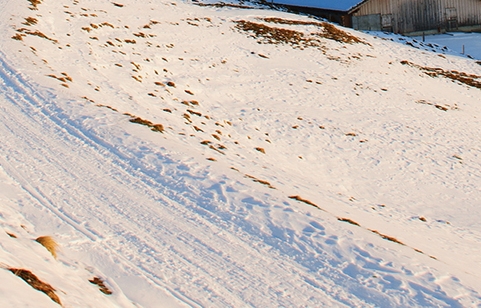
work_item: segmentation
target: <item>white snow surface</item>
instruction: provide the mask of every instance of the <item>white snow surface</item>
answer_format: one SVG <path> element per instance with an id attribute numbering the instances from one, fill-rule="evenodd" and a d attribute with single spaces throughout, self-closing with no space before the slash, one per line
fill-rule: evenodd
<path id="1" fill-rule="evenodd" d="M 338 28 L 363 41 L 346 43 L 322 37 L 299 45 L 274 42 L 276 33 L 304 33 L 305 38 L 328 29 L 314 20 L 261 7 L 205 6 L 174 0 L 57 0 L 27 1 L 1 0 L 0 9 L 0 197 L 0 307 L 56 307 L 60 306 L 13 274 L 8 268 L 25 268 L 54 287 L 64 307 L 473 307 L 481 307 L 481 189 L 480 124 L 481 114 L 481 67 L 473 60 L 423 51 L 348 29 Z M 56 260 L 33 239 L 42 235 L 52 235 L 61 246 Z M 243 21 L 261 24 L 272 33 L 270 41 L 238 28 Z M 113 293 L 107 296 L 87 280 L 99 276 Z M 151 127 L 131 122 L 136 116 L 149 121 Z M 163 124 L 164 132 L 151 131 L 153 124 Z M 279 19 L 304 21 L 296 24 L 279 23 Z M 452 74 L 433 75 L 429 68 Z"/>

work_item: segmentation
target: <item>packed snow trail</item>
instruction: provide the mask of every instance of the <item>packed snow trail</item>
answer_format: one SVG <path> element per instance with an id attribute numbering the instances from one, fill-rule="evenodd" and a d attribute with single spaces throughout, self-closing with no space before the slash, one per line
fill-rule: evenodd
<path id="1" fill-rule="evenodd" d="M 426 306 L 459 307 L 481 303 L 475 275 L 453 270 L 451 265 L 443 262 L 444 254 L 437 260 L 416 252 L 413 248 L 388 241 L 364 228 L 338 221 L 336 215 L 288 198 L 288 194 L 301 187 L 306 191 L 322 187 L 295 175 L 291 184 L 288 171 L 271 170 L 271 176 L 285 179 L 283 189 L 270 189 L 231 169 L 230 162 L 239 162 L 250 171 L 262 172 L 261 165 L 231 155 L 226 162 L 206 163 L 205 157 L 174 133 L 164 135 L 130 123 L 125 115 L 76 98 L 77 94 L 95 90 L 76 80 L 69 92 L 59 87 L 46 88 L 41 64 L 30 64 L 26 51 L 15 53 L 18 41 L 0 42 L 0 166 L 23 190 L 26 196 L 17 208 L 41 232 L 52 233 L 60 239 L 66 263 L 76 260 L 101 272 L 124 292 L 130 300 L 146 307 L 235 307 L 404 306 Z M 111 71 L 99 72 L 81 48 L 80 55 L 60 52 L 58 59 L 75 60 L 75 70 L 87 80 L 91 77 L 110 90 L 96 94 L 100 103 L 112 101 L 135 105 L 138 111 L 155 105 L 143 105 L 146 90 L 128 75 L 129 85 L 110 78 Z M 328 145 L 339 163 L 328 168 L 341 170 L 330 174 L 344 175 L 347 147 L 331 135 L 325 135 L 332 140 Z M 236 96 L 248 102 L 270 83 L 256 84 L 257 73 L 245 69 L 241 81 L 253 84 L 252 92 Z M 290 120 L 286 118 L 268 119 L 279 134 L 278 139 L 290 152 L 294 135 L 281 135 Z M 205 71 L 195 73 L 198 67 L 172 64 L 172 69 L 199 81 Z M 365 210 L 352 209 L 330 196 L 322 200 L 331 209 L 360 213 Z M 61 3 L 44 1 L 45 11 L 55 16 L 54 21 L 64 21 L 55 14 L 64 14 Z M 232 56 L 233 67 L 240 63 L 251 70 L 260 58 L 245 62 L 245 50 Z M 102 47 L 89 47 L 96 61 L 108 61 L 101 52 L 107 52 Z M 100 1 L 88 1 L 107 15 L 113 4 Z M 58 49 L 49 42 L 40 40 L 36 50 Z M 69 36 L 79 46 L 87 47 L 81 34 Z M 123 101 L 131 91 L 139 93 L 139 101 Z M 183 12 L 189 6 L 181 2 L 167 7 Z M 227 103 L 222 108 L 226 118 L 235 117 Z M 140 58 L 149 47 L 139 47 L 135 51 Z M 347 84 L 331 81 L 331 85 L 345 90 Z M 383 104 L 373 110 L 386 118 Z M 262 113 L 256 113 L 258 122 L 268 122 Z M 290 70 L 302 80 L 306 72 Z M 240 156 L 249 157 L 250 151 L 240 148 Z M 228 81 L 220 87 L 231 95 Z M 393 138 L 379 128 L 380 138 Z M 276 163 L 290 158 L 286 157 L 274 156 Z M 216 11 L 218 20 L 225 19 L 222 11 Z M 278 78 L 284 81 L 290 77 L 280 72 Z M 230 40 L 239 40 L 243 36 L 236 33 Z M 215 97 L 213 101 L 212 114 L 218 107 Z M 293 97 L 299 94 L 295 88 L 289 88 Z M 169 20 L 167 27 L 181 27 Z M 231 130 L 254 125 L 249 122 Z M 331 110 L 333 118 L 343 116 Z M 201 54 L 201 59 L 210 59 L 210 55 Z M 34 54 L 32 63 L 41 62 Z M 370 98 L 380 97 L 371 90 Z M 220 90 L 219 101 L 226 95 Z M 11 63 L 18 63 L 20 68 L 13 68 Z M 7 17 L 5 6 L 0 13 Z M 392 217 L 379 223 L 388 224 Z M 368 218 L 382 216 L 370 213 Z M 138 1 L 130 1 L 139 9 Z M 288 165 L 296 172 L 296 164 Z M 414 223 L 410 231 L 419 229 Z M 404 105 L 418 106 L 410 101 Z M 398 64 L 395 69 L 406 70 Z"/>
<path id="2" fill-rule="evenodd" d="M 1 123 L 2 147 L 2 166 L 43 208 L 51 213 L 51 223 L 68 224 L 76 229 L 74 241 L 88 241 L 84 245 L 99 258 L 106 256 L 122 267 L 155 283 L 156 287 L 169 289 L 163 281 L 176 285 L 176 291 L 168 290 L 177 298 L 191 305 L 239 306 L 247 303 L 254 306 L 263 306 L 273 302 L 284 302 L 275 293 L 275 289 L 283 288 L 289 291 L 296 283 L 309 288 L 302 294 L 290 294 L 291 299 L 285 299 L 285 305 L 293 305 L 297 302 L 309 303 L 309 297 L 317 303 L 324 302 L 331 297 L 326 294 L 320 296 L 321 290 L 305 283 L 292 265 L 288 264 L 281 255 L 263 253 L 264 248 L 249 247 L 251 242 L 263 241 L 241 231 L 234 235 L 192 211 L 206 211 L 195 204 L 212 203 L 205 197 L 192 195 L 180 176 L 175 184 L 183 193 L 183 197 L 172 190 L 168 193 L 183 201 L 183 205 L 155 191 L 162 188 L 145 175 L 147 170 L 138 171 L 132 165 L 138 164 L 135 157 L 126 158 L 111 152 L 98 141 L 87 135 L 65 118 L 49 99 L 40 98 L 30 86 L 21 81 L 13 70 L 2 59 L 1 75 L 8 105 L 2 108 Z M 222 213 L 209 212 L 204 214 L 218 224 L 225 224 Z M 245 294 L 237 295 L 230 288 L 241 289 L 247 287 Z M 197 291 L 191 287 L 181 290 L 193 281 L 199 285 Z M 222 280 L 224 273 L 229 273 L 229 281 Z M 260 291 L 264 296 L 249 297 Z M 152 295 L 154 303 L 159 297 Z M 245 236 L 250 242 L 241 241 Z M 244 269 L 244 263 L 252 265 Z M 169 160 L 164 159 L 163 164 L 168 164 Z M 344 293 L 340 288 L 336 293 Z"/>
<path id="3" fill-rule="evenodd" d="M 161 297 L 178 304 L 184 303 L 190 306 L 269 306 L 273 303 L 284 306 L 345 304 L 349 306 L 377 305 L 420 304 L 420 298 L 408 296 L 403 290 L 390 289 L 389 293 L 359 285 L 355 278 L 340 271 L 339 265 L 369 276 L 369 268 L 362 269 L 353 263 L 346 267 L 345 263 L 353 255 L 373 265 L 376 272 L 386 270 L 386 281 L 395 279 L 389 272 L 405 275 L 400 270 L 382 266 L 383 262 L 352 243 L 349 255 L 329 255 L 315 239 L 297 235 L 293 229 L 292 238 L 279 241 L 259 228 L 257 224 L 236 220 L 247 213 L 229 212 L 229 207 L 235 207 L 235 185 L 243 185 L 225 179 L 213 184 L 217 191 L 232 191 L 234 196 L 225 195 L 214 198 L 209 188 L 192 186 L 192 180 L 209 181 L 206 169 L 189 173 L 183 172 L 190 167 L 165 156 L 160 152 L 155 153 L 155 164 L 145 164 L 141 157 L 133 155 L 106 140 L 102 140 L 92 131 L 85 130 L 76 119 L 69 119 L 55 103 L 55 96 L 45 97 L 5 63 L 2 55 L 0 73 L 2 88 L 2 107 L 0 132 L 3 137 L 0 147 L 3 168 L 35 199 L 35 212 L 42 212 L 43 224 L 70 225 L 70 230 L 61 225 L 60 230 L 69 230 L 63 239 L 63 243 L 96 264 L 104 273 L 117 277 L 119 269 L 130 278 L 120 277 L 119 285 L 137 275 L 138 290 L 123 290 L 133 300 L 148 306 L 157 304 Z M 441 305 L 454 307 L 460 305 L 456 299 L 426 289 L 420 293 Z M 324 234 L 322 225 L 315 221 L 306 222 L 305 232 L 331 237 L 331 244 L 337 243 L 337 236 Z M 292 210 L 285 212 L 286 222 L 299 220 L 298 214 Z M 257 206 L 266 208 L 265 216 L 272 205 L 257 200 Z M 149 294 L 149 299 L 136 298 L 135 291 Z M 271 225 L 269 229 L 283 232 L 284 226 Z M 117 134 L 129 134 L 111 126 Z M 290 209 L 273 198 L 272 203 Z M 139 146 L 133 140 L 130 149 Z M 254 201 L 256 197 L 242 198 Z"/>

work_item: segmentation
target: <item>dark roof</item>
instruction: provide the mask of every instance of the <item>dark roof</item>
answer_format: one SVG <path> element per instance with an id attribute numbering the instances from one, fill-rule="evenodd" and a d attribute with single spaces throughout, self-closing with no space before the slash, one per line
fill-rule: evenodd
<path id="1" fill-rule="evenodd" d="M 328 10 L 348 12 L 355 8 L 367 0 L 273 0 L 273 3 L 286 5 L 293 6 L 315 8 Z"/>

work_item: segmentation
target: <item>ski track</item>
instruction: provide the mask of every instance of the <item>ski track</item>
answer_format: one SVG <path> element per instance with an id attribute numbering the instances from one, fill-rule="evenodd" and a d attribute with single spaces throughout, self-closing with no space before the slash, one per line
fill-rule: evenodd
<path id="1" fill-rule="evenodd" d="M 436 293 L 411 281 L 409 287 L 423 291 L 417 297 L 393 304 L 388 295 L 359 286 L 356 282 L 360 274 L 365 279 L 372 274 L 372 269 L 385 272 L 385 280 L 384 291 L 405 293 L 396 289 L 402 282 L 391 275 L 400 271 L 381 265 L 382 260 L 373 257 L 359 247 L 352 253 L 372 268 L 360 268 L 356 264 L 345 265 L 345 257 L 339 253 L 335 258 L 307 237 L 299 237 L 291 230 L 290 238 L 284 229 L 272 223 L 266 227 L 274 235 L 242 221 L 243 212 L 228 212 L 230 197 L 225 195 L 225 182 L 221 181 L 202 191 L 192 191 L 189 178 L 178 168 L 170 158 L 156 154 L 157 164 L 163 166 L 159 173 L 135 155 L 126 154 L 111 144 L 96 137 L 94 131 L 85 131 L 53 103 L 54 98 L 44 98 L 1 59 L 0 77 L 4 86 L 7 100 L 12 106 L 2 108 L 1 135 L 10 137 L 0 146 L 2 153 L 2 165 L 11 177 L 17 180 L 30 195 L 61 222 L 70 225 L 87 239 L 77 238 L 77 242 L 87 241 L 98 255 L 105 254 L 137 274 L 145 277 L 159 287 L 167 290 L 177 298 L 190 306 L 267 306 L 275 302 L 282 306 L 313 305 L 340 303 L 350 306 L 362 306 L 369 305 L 361 299 L 368 294 L 370 302 L 382 306 L 396 304 L 423 303 L 425 296 L 451 307 L 461 306 L 457 300 Z M 240 202 L 267 208 L 270 206 L 252 198 L 245 198 Z M 22 175 L 31 173 L 33 168 L 37 179 L 45 180 L 39 183 L 31 182 Z M 324 228 L 320 223 L 311 222 L 312 229 L 322 234 Z M 182 288 L 191 279 L 197 286 L 196 290 Z M 336 236 L 330 236 L 330 245 L 339 244 Z M 15 148 L 32 150 L 28 152 L 16 152 Z M 234 290 L 243 290 L 239 296 L 234 296 Z M 320 270 L 321 275 L 312 275 L 313 270 Z M 229 272 L 228 281 L 221 279 Z M 294 288 L 303 292 L 290 293 Z M 245 268 L 244 263 L 256 265 Z M 344 271 L 338 271 L 341 265 L 345 266 Z M 256 248 L 248 243 L 258 243 Z M 260 291 L 264 296 L 255 296 Z"/>
<path id="2" fill-rule="evenodd" d="M 2 164 L 10 175 L 17 180 L 30 195 L 62 221 L 69 224 L 89 239 L 95 242 L 96 249 L 102 249 L 105 254 L 113 255 L 131 269 L 139 268 L 138 274 L 145 275 L 158 285 L 167 288 L 162 282 L 171 272 L 172 276 L 192 279 L 192 272 L 204 277 L 221 277 L 219 270 L 238 274 L 232 276 L 252 280 L 245 284 L 262 288 L 269 285 L 268 281 L 250 273 L 246 273 L 233 262 L 226 264 L 226 269 L 217 269 L 219 264 L 225 263 L 226 259 L 222 257 L 221 249 L 228 247 L 241 247 L 250 252 L 252 261 L 263 264 L 264 271 L 272 267 L 272 272 L 265 277 L 275 277 L 281 274 L 277 270 L 288 266 L 279 260 L 267 261 L 259 251 L 249 249 L 248 245 L 239 241 L 238 236 L 231 235 L 222 242 L 222 238 L 213 239 L 213 235 L 219 234 L 220 230 L 215 225 L 184 210 L 189 204 L 195 209 L 195 203 L 200 203 L 197 196 L 191 196 L 191 200 L 176 196 L 183 201 L 183 205 L 154 191 L 141 182 L 153 182 L 150 178 L 138 171 L 138 161 L 125 161 L 124 157 L 115 156 L 107 150 L 105 146 L 95 142 L 66 120 L 59 118 L 59 110 L 48 111 L 49 101 L 34 94 L 34 91 L 1 60 L 2 68 L 2 80 L 7 89 L 8 100 L 24 110 L 29 119 L 20 113 L 8 114 L 13 108 L 4 109 L 2 116 L 3 131 L 2 135 L 21 136 L 18 140 L 7 142 L 21 148 L 31 148 L 39 144 L 57 144 L 59 147 L 39 148 L 29 153 L 21 153 L 2 146 L 4 160 Z M 166 214 L 138 203 L 133 196 L 125 196 L 124 192 L 110 191 L 109 200 L 105 200 L 105 194 L 97 191 L 93 183 L 80 183 L 75 181 L 86 177 L 95 180 L 95 175 L 99 178 L 111 178 L 129 188 L 149 195 L 151 204 L 164 203 L 170 207 L 174 207 L 177 213 L 168 210 L 166 206 L 161 207 Z M 213 304 L 220 306 L 236 306 L 250 302 L 248 299 L 222 298 L 220 294 L 229 294 L 231 290 L 211 280 L 208 285 L 203 286 Z M 36 187 L 21 176 L 22 168 L 30 168 L 37 166 L 38 178 L 49 179 L 45 184 L 51 187 Z M 81 202 L 81 190 L 85 190 L 90 195 L 97 195 L 101 201 L 108 202 L 109 206 L 99 211 L 95 207 L 84 209 L 88 205 L 84 197 Z M 192 306 L 200 305 L 186 296 L 180 282 L 177 290 L 168 290 L 180 299 Z M 73 152 L 80 156 L 84 163 L 78 164 L 69 159 L 69 152 L 65 150 L 65 145 L 75 148 Z M 57 130 L 57 140 L 50 140 L 40 131 L 45 130 Z M 101 174 L 79 169 L 76 165 L 84 166 L 89 165 L 98 167 Z M 129 250 L 146 252 L 141 260 L 129 260 L 133 255 Z M 280 300 L 271 290 L 267 290 L 266 295 L 271 295 L 263 304 Z M 99 226 L 93 227 L 94 222 L 81 223 L 83 217 L 95 217 Z M 31 119 L 39 124 L 36 131 L 31 125 L 24 127 L 20 123 L 32 123 Z M 164 260 L 160 258 L 165 254 L 159 247 L 169 250 L 170 259 Z M 147 230 L 153 233 L 149 238 L 140 238 L 134 234 L 148 235 L 141 230 Z M 154 270 L 144 265 L 162 264 L 162 270 Z M 115 239 L 102 239 L 100 234 L 115 234 Z M 127 228 L 115 222 L 128 220 L 132 223 Z M 298 280 L 288 277 L 276 280 L 288 283 Z M 98 161 L 92 160 L 85 161 L 87 157 L 96 157 L 102 159 L 102 166 Z M 209 216 L 221 223 L 222 219 L 210 211 Z M 321 290 L 311 287 L 310 296 L 315 296 Z M 47 196 L 41 191 L 52 191 L 51 195 L 59 195 L 54 200 L 52 196 Z M 188 189 L 184 184 L 180 188 L 184 197 Z M 218 247 L 210 247 L 204 243 L 208 239 Z M 49 170 L 49 174 L 43 174 L 41 167 L 58 170 Z M 195 298 L 206 298 L 205 294 L 196 294 Z M 114 196 L 120 196 L 129 198 L 128 202 Z M 215 285 L 218 290 L 208 290 L 209 286 Z M 129 172 L 141 178 L 130 178 Z M 244 252 L 243 257 L 245 261 L 249 256 Z M 107 231 L 108 226 L 114 226 L 113 230 Z M 92 197 L 92 204 L 99 203 Z M 196 255 L 195 261 L 188 255 Z M 172 217 L 183 217 L 174 221 Z M 158 273 L 164 273 L 164 277 L 159 277 Z M 251 302 L 256 306 L 263 303 Z M 135 206 L 123 207 L 118 204 Z M 197 214 L 205 209 L 199 208 Z M 243 236 L 252 237 L 251 233 Z M 45 102 L 43 108 L 40 102 Z M 193 254 L 185 255 L 187 251 Z M 190 230 L 196 231 L 186 234 Z M 202 269 L 208 265 L 212 267 Z M 259 281 L 252 281 L 254 277 Z M 191 222 L 185 226 L 185 222 Z"/>
<path id="3" fill-rule="evenodd" d="M 372 246 L 373 236 L 358 245 L 344 242 L 343 235 L 334 233 L 323 223 L 333 217 L 311 217 L 301 234 L 287 223 L 304 217 L 286 205 L 286 197 L 265 188 L 265 198 L 262 202 L 249 193 L 253 184 L 209 174 L 208 170 L 193 162 L 186 163 L 174 158 L 164 148 L 152 153 L 152 146 L 145 150 L 141 141 L 122 144 L 115 144 L 115 132 L 130 136 L 120 128 L 107 127 L 93 128 L 73 116 L 55 101 L 60 98 L 31 83 L 8 64 L 6 55 L 0 52 L 1 109 L 0 118 L 0 165 L 31 197 L 42 210 L 49 213 L 51 223 L 70 225 L 75 231 L 64 238 L 69 249 L 83 250 L 99 258 L 107 255 L 116 266 L 127 268 L 131 274 L 145 278 L 157 289 L 165 290 L 185 305 L 193 307 L 238 307 L 245 306 L 266 307 L 274 305 L 286 307 L 345 306 L 428 306 L 461 307 L 461 303 L 456 296 L 448 296 L 429 268 L 395 265 L 365 250 L 362 245 Z M 481 301 L 476 291 L 464 289 L 474 299 Z M 69 105 L 78 105 L 77 101 L 69 101 Z M 195 184 L 200 180 L 210 185 Z M 277 219 L 282 213 L 284 220 Z"/>

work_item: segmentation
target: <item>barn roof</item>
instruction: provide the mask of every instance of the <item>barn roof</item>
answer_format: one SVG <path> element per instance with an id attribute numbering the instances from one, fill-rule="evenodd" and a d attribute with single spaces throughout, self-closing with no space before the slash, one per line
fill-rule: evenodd
<path id="1" fill-rule="evenodd" d="M 341 11 L 348 12 L 367 0 L 273 0 L 274 3 L 279 4 L 294 6 L 314 8 L 330 10 L 337 11 Z"/>

